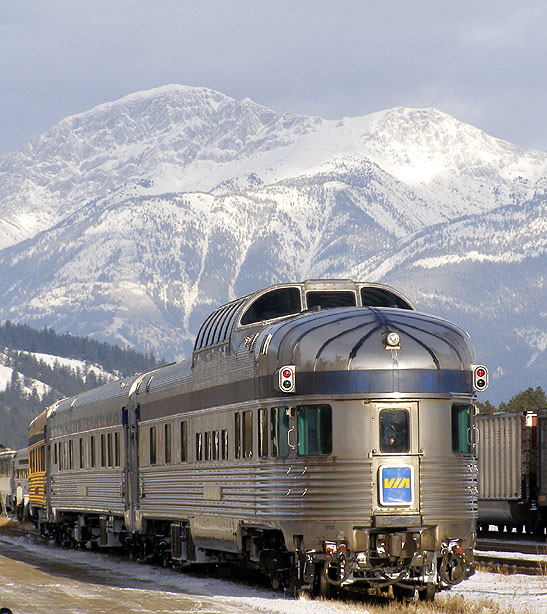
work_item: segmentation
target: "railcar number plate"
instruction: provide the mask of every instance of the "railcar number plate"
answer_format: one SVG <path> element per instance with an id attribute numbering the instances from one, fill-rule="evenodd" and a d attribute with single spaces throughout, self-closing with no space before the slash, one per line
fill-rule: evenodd
<path id="1" fill-rule="evenodd" d="M 380 504 L 384 506 L 409 506 L 413 504 L 413 485 L 414 471 L 412 466 L 384 466 L 379 467 L 380 479 Z"/>

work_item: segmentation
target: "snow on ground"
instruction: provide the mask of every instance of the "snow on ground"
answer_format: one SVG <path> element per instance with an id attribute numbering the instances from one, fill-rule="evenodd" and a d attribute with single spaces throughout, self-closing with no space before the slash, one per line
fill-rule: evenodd
<path id="1" fill-rule="evenodd" d="M 543 614 L 547 613 L 547 575 L 532 576 L 519 574 L 510 575 L 482 572 L 478 572 L 467 581 L 455 587 L 448 593 L 441 593 L 438 598 L 441 599 L 450 596 L 460 595 L 467 601 L 473 602 L 490 601 L 504 608 L 511 609 L 522 614 L 526 613 Z"/>
<path id="2" fill-rule="evenodd" d="M 351 603 L 285 599 L 281 593 L 270 590 L 250 587 L 223 580 L 199 577 L 85 551 L 70 551 L 31 542 L 28 538 L 1 535 L 0 540 L 0 607 L 11 607 L 15 614 L 44 614 L 51 611 L 61 611 L 68 614 L 140 613 L 144 614 L 186 612 L 213 614 L 364 614 L 375 608 L 366 603 Z M 478 571 L 471 579 L 438 596 L 438 601 L 459 595 L 468 602 L 490 602 L 499 606 L 503 611 L 524 614 L 547 614 L 547 576 L 502 575 Z"/>
<path id="3" fill-rule="evenodd" d="M 137 612 L 144 614 L 186 612 L 213 614 L 362 614 L 366 608 L 344 604 L 285 599 L 281 593 L 266 589 L 257 589 L 223 580 L 197 577 L 130 561 L 120 561 L 98 553 L 71 551 L 30 543 L 26 538 L 0 536 L 0 607 L 10 607 L 15 614 L 45 614 L 53 611 L 65 614 L 102 614 L 107 613 L 126 614 Z"/>

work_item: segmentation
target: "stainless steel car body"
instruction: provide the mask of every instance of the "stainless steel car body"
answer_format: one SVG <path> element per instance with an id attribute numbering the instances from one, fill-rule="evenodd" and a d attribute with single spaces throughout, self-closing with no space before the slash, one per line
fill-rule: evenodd
<path id="1" fill-rule="evenodd" d="M 100 517 L 100 545 L 112 545 L 152 533 L 174 559 L 201 561 L 230 554 L 243 557 L 275 575 L 269 553 L 280 548 L 290 556 L 300 584 L 309 584 L 320 566 L 330 584 L 402 585 L 443 588 L 458 582 L 470 572 L 477 514 L 476 462 L 468 439 L 473 431 L 472 349 L 467 334 L 453 323 L 417 312 L 405 296 L 385 285 L 321 280 L 273 286 L 220 307 L 202 324 L 192 358 L 107 385 L 59 402 L 49 410 L 47 419 L 49 523 L 60 523 L 73 518 L 76 537 L 97 535 L 82 528 Z M 404 447 L 392 450 L 381 439 L 394 419 L 404 420 Z M 286 393 L 282 381 L 285 370 L 291 387 Z"/>

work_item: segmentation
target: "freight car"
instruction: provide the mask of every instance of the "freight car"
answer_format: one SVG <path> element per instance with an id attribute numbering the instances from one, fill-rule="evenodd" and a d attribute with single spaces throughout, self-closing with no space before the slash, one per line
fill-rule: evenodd
<path id="1" fill-rule="evenodd" d="M 475 366 L 469 336 L 453 323 L 418 312 L 401 293 L 384 285 L 340 280 L 275 285 L 220 306 L 202 324 L 190 359 L 117 381 L 53 404 L 30 425 L 31 501 L 35 524 L 67 545 L 127 548 L 136 556 L 178 564 L 235 561 L 255 567 L 271 577 L 273 585 L 323 594 L 344 586 L 390 589 L 399 597 L 433 599 L 437 590 L 448 588 L 472 574 L 477 512 L 477 472 L 472 442 L 474 386 L 486 386 L 486 369 Z"/>
<path id="2" fill-rule="evenodd" d="M 485 532 L 492 524 L 502 531 L 516 531 L 543 535 L 547 526 L 547 409 L 536 412 L 510 412 L 476 416 L 476 424 L 479 434 L 477 448 L 479 468 L 479 528 Z"/>

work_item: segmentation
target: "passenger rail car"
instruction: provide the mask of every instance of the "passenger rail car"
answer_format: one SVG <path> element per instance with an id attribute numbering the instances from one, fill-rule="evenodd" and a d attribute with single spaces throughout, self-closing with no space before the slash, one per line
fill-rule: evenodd
<path id="1" fill-rule="evenodd" d="M 190 359 L 118 381 L 54 404 L 31 427 L 34 448 L 46 450 L 30 480 L 35 489 L 35 522 L 65 543 L 127 547 L 141 556 L 155 556 L 182 564 L 191 562 L 242 561 L 270 575 L 273 584 L 327 594 L 332 587 L 356 585 L 389 589 L 407 598 L 419 590 L 422 597 L 432 599 L 436 591 L 457 584 L 472 572 L 477 510 L 477 476 L 473 445 L 473 355 L 468 335 L 452 323 L 417 311 L 401 293 L 380 284 L 322 280 L 272 286 L 229 303 L 215 310 L 202 324 Z"/>
<path id="2" fill-rule="evenodd" d="M 15 451 L 2 445 L 0 447 L 0 515 L 6 515 L 12 511 L 12 504 L 11 500 L 12 496 L 12 476 L 13 458 L 15 454 Z"/>
<path id="3" fill-rule="evenodd" d="M 0 514 L 5 515 L 12 515 L 21 520 L 27 519 L 29 498 L 28 475 L 28 449 L 24 448 L 16 451 L 4 447 L 0 447 Z"/>

